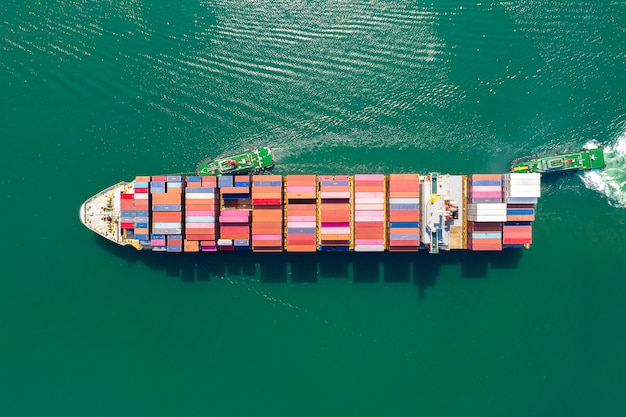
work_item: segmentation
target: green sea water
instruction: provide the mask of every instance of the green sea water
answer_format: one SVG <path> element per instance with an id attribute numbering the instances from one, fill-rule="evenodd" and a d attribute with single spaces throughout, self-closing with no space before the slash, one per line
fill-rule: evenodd
<path id="1" fill-rule="evenodd" d="M 620 0 L 492 2 L 208 0 L 4 1 L 0 5 L 0 135 L 2 142 L 0 325 L 0 416 L 604 416 L 623 415 L 626 384 L 626 268 L 626 4 Z M 141 175 L 189 172 L 202 157 L 264 144 L 275 149 L 278 173 L 352 174 L 356 173 L 503 172 L 516 156 L 580 147 L 592 141 L 606 146 L 608 167 L 600 173 L 544 179 L 531 249 L 498 253 L 262 255 L 207 254 L 203 256 L 142 253 L 105 242 L 80 225 L 77 208 L 86 198 L 109 185 Z"/>

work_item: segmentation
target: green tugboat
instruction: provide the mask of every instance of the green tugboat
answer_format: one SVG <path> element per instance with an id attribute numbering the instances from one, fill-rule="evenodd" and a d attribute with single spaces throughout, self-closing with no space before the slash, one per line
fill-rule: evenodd
<path id="1" fill-rule="evenodd" d="M 545 156 L 524 157 L 514 160 L 511 165 L 511 172 L 522 173 L 538 173 L 545 174 L 584 171 L 594 169 L 601 169 L 605 167 L 605 161 L 602 147 L 585 149 L 574 152 L 570 152 Z"/>
<path id="2" fill-rule="evenodd" d="M 197 164 L 196 171 L 198 175 L 203 176 L 226 175 L 232 175 L 258 173 L 271 168 L 274 163 L 271 149 L 267 147 L 258 147 L 260 148 L 250 149 L 237 154 L 228 155 L 224 155 L 214 159 L 208 158 L 201 161 Z"/>

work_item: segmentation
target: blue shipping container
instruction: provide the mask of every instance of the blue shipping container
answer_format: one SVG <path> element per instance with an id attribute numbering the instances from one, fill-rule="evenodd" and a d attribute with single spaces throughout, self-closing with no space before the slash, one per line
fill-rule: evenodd
<path id="1" fill-rule="evenodd" d="M 316 232 L 316 228 L 288 228 L 287 234 L 315 234 Z"/>
<path id="2" fill-rule="evenodd" d="M 510 215 L 532 215 L 534 214 L 534 210 L 532 209 L 507 209 L 507 214 Z"/>
<path id="3" fill-rule="evenodd" d="M 419 234 L 400 234 L 390 233 L 390 240 L 419 240 Z"/>
<path id="4" fill-rule="evenodd" d="M 390 204 L 390 210 L 419 210 L 419 204 Z"/>
<path id="5" fill-rule="evenodd" d="M 248 194 L 223 194 L 222 196 L 224 200 L 231 200 L 242 199 L 246 199 L 250 198 L 250 195 Z"/>
<path id="6" fill-rule="evenodd" d="M 215 189 L 214 188 L 204 187 L 198 187 L 196 188 L 186 188 L 186 193 L 214 193 Z"/>
<path id="7" fill-rule="evenodd" d="M 509 226 L 531 226 L 532 224 L 532 222 L 528 221 L 515 221 L 511 222 L 505 222 L 504 225 Z"/>
<path id="8" fill-rule="evenodd" d="M 501 180 L 472 180 L 470 185 L 477 186 L 501 186 Z"/>
<path id="9" fill-rule="evenodd" d="M 176 212 L 177 211 L 181 211 L 182 205 L 153 205 L 152 210 L 156 212 L 161 211 L 172 211 Z"/>
<path id="10" fill-rule="evenodd" d="M 321 185 L 324 186 L 347 186 L 349 185 L 349 181 L 347 180 L 338 180 L 334 181 L 321 181 Z"/>
<path id="11" fill-rule="evenodd" d="M 501 232 L 472 232 L 471 235 L 472 239 L 500 239 L 502 236 Z"/>
<path id="12" fill-rule="evenodd" d="M 420 223 L 418 222 L 389 222 L 389 227 L 392 228 L 416 228 L 420 227 Z"/>
<path id="13" fill-rule="evenodd" d="M 218 183 L 219 187 L 232 187 L 233 185 L 233 177 L 231 176 L 218 176 Z"/>
<path id="14" fill-rule="evenodd" d="M 215 222 L 215 217 L 213 216 L 185 216 L 185 221 L 189 223 L 200 223 L 211 222 Z"/>

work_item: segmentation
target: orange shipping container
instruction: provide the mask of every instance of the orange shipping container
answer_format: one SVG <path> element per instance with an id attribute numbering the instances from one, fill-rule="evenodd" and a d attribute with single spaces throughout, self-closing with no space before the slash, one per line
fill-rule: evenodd
<path id="1" fill-rule="evenodd" d="M 249 188 L 247 187 L 223 187 L 219 189 L 222 195 L 223 194 L 245 194 L 249 193 Z"/>
<path id="2" fill-rule="evenodd" d="M 321 234 L 320 236 L 322 241 L 340 241 L 349 240 L 350 238 L 350 234 Z"/>
<path id="3" fill-rule="evenodd" d="M 271 193 L 273 194 L 278 193 L 282 193 L 282 187 L 280 186 L 260 186 L 252 185 L 252 189 L 253 195 L 256 193 Z"/>
<path id="4" fill-rule="evenodd" d="M 283 213 L 282 210 L 268 210 L 270 209 L 263 210 L 255 209 L 252 213 L 252 218 L 253 222 L 274 222 L 281 221 L 283 217 Z"/>
<path id="5" fill-rule="evenodd" d="M 273 223 L 275 224 L 269 223 L 260 224 L 252 223 L 252 234 L 282 234 L 283 228 L 281 223 Z"/>
<path id="6" fill-rule="evenodd" d="M 420 242 L 420 240 L 389 240 L 388 244 L 390 248 L 394 247 L 403 246 L 408 246 L 415 247 L 419 246 Z"/>
<path id="7" fill-rule="evenodd" d="M 153 222 L 178 222 L 182 221 L 182 213 L 178 212 L 153 212 L 152 215 Z"/>
<path id="8" fill-rule="evenodd" d="M 420 233 L 420 229 L 418 228 L 389 228 L 389 233 L 392 234 L 418 234 Z"/>
<path id="9" fill-rule="evenodd" d="M 215 234 L 207 233 L 201 234 L 203 233 L 190 234 L 186 233 L 185 236 L 187 239 L 194 240 L 200 240 L 215 241 L 216 237 Z"/>
<path id="10" fill-rule="evenodd" d="M 184 252 L 198 252 L 199 250 L 199 242 L 195 240 L 193 241 L 189 240 L 185 240 L 184 243 Z"/>
<path id="11" fill-rule="evenodd" d="M 290 216 L 291 215 L 309 215 L 309 213 L 315 213 L 316 211 L 316 205 L 313 203 L 310 204 L 290 204 L 287 206 L 289 211 Z"/>
<path id="12" fill-rule="evenodd" d="M 185 205 L 189 207 L 189 206 L 193 206 L 195 207 L 199 206 L 216 207 L 216 200 L 207 198 L 208 199 L 188 199 L 185 201 Z M 199 210 L 198 208 L 194 208 L 193 210 Z"/>
<path id="13" fill-rule="evenodd" d="M 402 191 L 390 191 L 388 194 L 388 198 L 418 198 L 420 197 L 418 192 Z"/>
<path id="14" fill-rule="evenodd" d="M 288 252 L 316 252 L 316 245 L 289 245 L 287 249 Z"/>
<path id="15" fill-rule="evenodd" d="M 175 193 L 156 193 L 152 195 L 152 204 L 155 205 L 180 204 L 181 204 L 182 200 L 181 198 L 181 194 Z"/>

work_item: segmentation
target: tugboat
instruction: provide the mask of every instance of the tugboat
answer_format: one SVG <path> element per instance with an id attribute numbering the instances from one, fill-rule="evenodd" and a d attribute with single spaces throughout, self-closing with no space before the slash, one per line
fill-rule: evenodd
<path id="1" fill-rule="evenodd" d="M 215 159 L 207 158 L 199 162 L 196 167 L 197 174 L 201 176 L 253 174 L 272 168 L 274 163 L 271 149 L 267 147 L 260 147 L 253 149 L 249 149 L 237 154 L 223 155 Z"/>
<path id="2" fill-rule="evenodd" d="M 529 156 L 516 159 L 511 164 L 511 172 L 520 173 L 537 173 L 546 174 L 584 171 L 594 169 L 601 169 L 605 167 L 604 150 L 600 147 L 588 149 L 582 149 L 578 151 L 544 156 Z"/>

